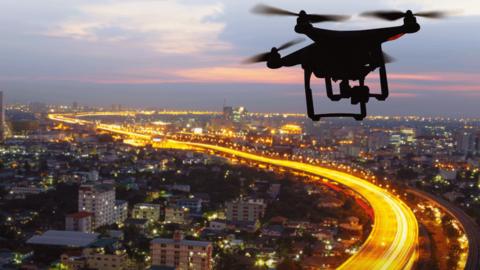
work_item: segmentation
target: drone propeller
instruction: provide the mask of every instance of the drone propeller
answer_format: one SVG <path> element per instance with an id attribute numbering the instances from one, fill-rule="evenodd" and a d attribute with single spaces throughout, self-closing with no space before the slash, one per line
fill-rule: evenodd
<path id="1" fill-rule="evenodd" d="M 433 11 L 425 12 L 413 13 L 410 11 L 405 12 L 397 11 L 384 11 L 380 10 L 378 11 L 374 11 L 361 13 L 360 15 L 366 17 L 372 17 L 390 21 L 394 21 L 405 17 L 409 15 L 434 19 L 439 19 L 444 18 L 452 14 L 450 13 L 452 12 L 440 11 Z"/>
<path id="2" fill-rule="evenodd" d="M 383 58 L 385 63 L 391 63 L 396 61 L 396 59 L 390 55 L 384 52 L 382 52 L 383 54 Z"/>
<path id="3" fill-rule="evenodd" d="M 257 4 L 251 11 L 256 14 L 267 15 L 293 16 L 304 16 L 310 23 L 329 22 L 333 22 L 344 21 L 350 18 L 350 16 L 338 15 L 333 15 L 307 14 L 303 11 L 299 13 L 297 13 L 282 9 L 262 4 Z"/>
<path id="4" fill-rule="evenodd" d="M 272 48 L 272 51 L 259 54 L 258 54 L 247 59 L 242 62 L 244 63 L 253 63 L 264 62 L 268 61 L 272 53 L 272 52 L 276 52 L 287 49 L 288 48 L 304 41 L 306 39 L 302 38 L 298 38 L 293 40 L 292 40 L 283 44 L 277 48 L 276 47 Z"/>

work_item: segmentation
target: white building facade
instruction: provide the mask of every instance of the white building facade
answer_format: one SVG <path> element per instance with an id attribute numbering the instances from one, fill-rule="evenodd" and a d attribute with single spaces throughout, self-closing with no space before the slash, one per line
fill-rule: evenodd
<path id="1" fill-rule="evenodd" d="M 95 228 L 115 223 L 115 190 L 112 185 L 102 184 L 97 185 L 83 185 L 79 187 L 78 210 L 80 212 L 89 212 L 93 213 L 94 217 L 93 223 Z"/>

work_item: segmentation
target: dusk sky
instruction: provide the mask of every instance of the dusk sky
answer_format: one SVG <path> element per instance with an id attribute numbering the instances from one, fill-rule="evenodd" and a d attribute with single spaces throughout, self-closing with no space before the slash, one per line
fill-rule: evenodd
<path id="1" fill-rule="evenodd" d="M 50 103 L 70 103 L 74 101 L 89 105 L 107 105 L 118 103 L 131 106 L 220 110 L 225 98 L 230 106 L 245 105 L 250 111 L 305 112 L 303 72 L 299 66 L 275 71 L 267 69 L 264 64 L 246 65 L 239 63 L 245 58 L 299 36 L 293 31 L 295 17 L 263 17 L 250 13 L 250 9 L 260 1 L 241 0 L 0 0 L 0 87 L 9 103 L 40 101 Z M 462 11 L 461 15 L 442 20 L 418 19 L 423 28 L 417 33 L 386 44 L 383 49 L 398 60 L 388 66 L 391 96 L 386 102 L 369 101 L 369 114 L 405 115 L 480 116 L 480 1 L 476 0 L 322 0 L 270 0 L 260 2 L 295 11 L 304 9 L 312 13 L 331 13 L 353 15 L 369 10 L 385 9 L 440 10 Z M 389 22 L 353 16 L 349 21 L 340 23 L 316 24 L 317 27 L 345 30 L 401 25 L 403 21 Z M 343 106 L 326 100 L 323 82 L 318 81 L 314 84 L 319 111 L 326 112 L 358 109 L 347 104 Z M 312 43 L 307 40 L 285 52 L 290 52 Z M 379 82 L 372 80 L 371 88 L 376 89 Z"/>

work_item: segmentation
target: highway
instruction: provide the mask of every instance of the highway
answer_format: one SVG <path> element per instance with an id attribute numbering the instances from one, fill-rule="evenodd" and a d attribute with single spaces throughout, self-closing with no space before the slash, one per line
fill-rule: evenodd
<path id="1" fill-rule="evenodd" d="M 465 264 L 465 270 L 476 270 L 480 269 L 480 229 L 476 222 L 462 210 L 451 203 L 441 198 L 422 191 L 409 189 L 408 188 L 407 192 L 426 200 L 432 203 L 450 215 L 457 220 L 458 220 L 463 230 L 467 236 L 468 240 L 468 253 L 467 260 Z"/>
<path id="2" fill-rule="evenodd" d="M 293 161 L 269 158 L 254 154 L 215 145 L 198 143 L 168 140 L 173 145 L 183 145 L 193 148 L 198 148 L 236 156 L 240 158 L 290 169 L 323 177 L 339 183 L 355 191 L 365 199 L 373 209 L 374 217 L 373 227 L 370 234 L 359 250 L 342 264 L 338 269 L 366 269 L 370 270 L 385 269 L 412 269 L 417 258 L 418 230 L 418 223 L 411 209 L 397 197 L 388 191 L 365 180 L 346 173 L 309 164 Z M 148 135 L 123 130 L 114 126 L 102 124 L 98 124 L 95 128 L 107 131 L 143 139 L 149 139 Z M 86 120 L 77 120 L 70 117 L 58 115 L 49 115 L 50 119 L 67 123 L 84 125 L 93 123 Z"/>
<path id="3" fill-rule="evenodd" d="M 367 181 L 345 173 L 312 165 L 292 161 L 273 159 L 224 147 L 207 144 L 174 141 L 177 143 L 183 143 L 189 146 L 211 150 L 236 156 L 245 159 L 263 163 L 269 164 L 324 177 L 344 185 L 355 191 L 365 198 L 370 204 L 373 210 L 375 216 L 373 226 L 371 233 L 359 251 L 342 264 L 338 269 L 412 269 L 417 255 L 418 225 L 416 218 L 410 208 L 398 198 L 387 191 Z"/>

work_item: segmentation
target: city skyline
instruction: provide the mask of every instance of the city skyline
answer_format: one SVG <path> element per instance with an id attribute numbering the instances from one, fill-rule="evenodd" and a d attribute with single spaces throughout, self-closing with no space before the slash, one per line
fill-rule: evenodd
<path id="1" fill-rule="evenodd" d="M 287 18 L 262 18 L 248 12 L 257 1 L 243 1 L 239 3 L 220 1 L 205 1 L 201 3 L 188 1 L 72 1 L 67 4 L 54 1 L 31 2 L 26 0 L 0 4 L 1 22 L 0 32 L 4 40 L 0 46 L 4 61 L 0 61 L 0 87 L 5 93 L 6 103 L 41 101 L 47 103 L 69 103 L 76 101 L 82 104 L 95 105 L 123 104 L 127 106 L 220 110 L 224 100 L 229 104 L 246 106 L 252 111 L 297 112 L 304 113 L 304 103 L 301 70 L 289 69 L 278 72 L 268 71 L 261 65 L 240 65 L 241 60 L 294 37 L 294 20 Z M 480 5 L 471 1 L 452 2 L 444 1 L 371 1 L 360 4 L 349 0 L 341 5 L 332 2 L 320 7 L 313 1 L 282 2 L 274 4 L 293 10 L 306 9 L 314 12 L 356 14 L 366 10 L 391 8 L 423 10 L 437 9 L 456 10 L 461 6 L 463 14 L 441 21 L 422 20 L 422 29 L 416 37 L 407 36 L 398 42 L 386 45 L 385 50 L 399 61 L 388 66 L 392 97 L 384 103 L 371 103 L 369 109 L 373 115 L 477 116 L 480 87 L 478 72 L 480 55 L 477 49 L 480 42 L 475 26 L 480 20 Z M 361 29 L 399 24 L 353 17 L 349 22 L 324 25 L 333 29 Z M 344 107 L 327 103 L 318 82 L 314 91 L 318 91 L 319 106 L 322 111 L 342 111 Z"/>
<path id="2" fill-rule="evenodd" d="M 65 269 L 88 268 L 103 270 L 130 269 L 234 269 L 352 269 L 477 269 L 480 264 L 478 222 L 480 218 L 480 119 L 463 119 L 414 117 L 372 117 L 362 123 L 328 119 L 315 124 L 300 114 L 273 114 L 249 113 L 243 108 L 224 107 L 222 112 L 194 111 L 134 110 L 114 104 L 111 109 L 86 107 L 80 104 L 62 105 L 32 103 L 6 106 L 7 120 L 5 141 L 0 144 L 0 201 L 3 205 L 0 217 L 1 268 Z"/>

